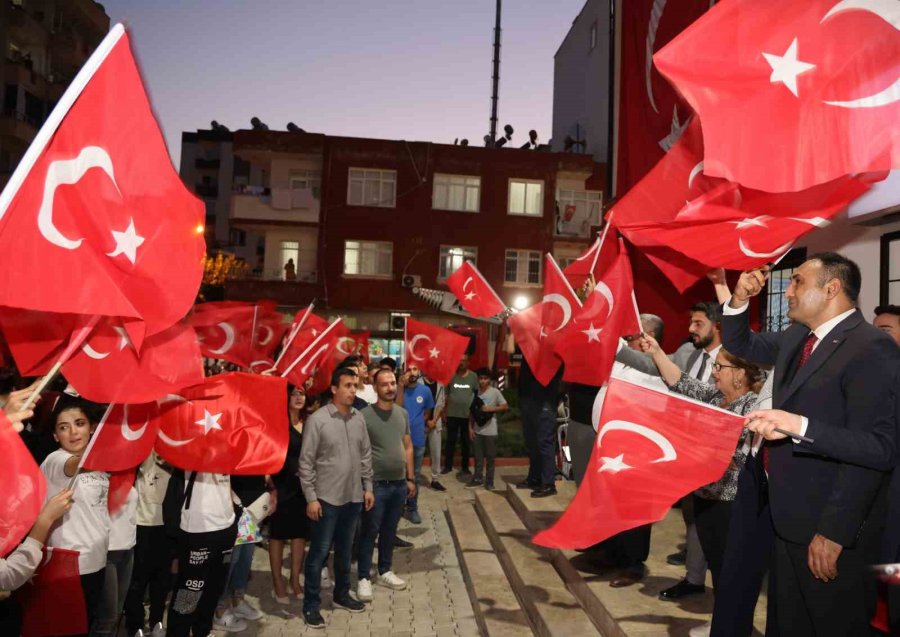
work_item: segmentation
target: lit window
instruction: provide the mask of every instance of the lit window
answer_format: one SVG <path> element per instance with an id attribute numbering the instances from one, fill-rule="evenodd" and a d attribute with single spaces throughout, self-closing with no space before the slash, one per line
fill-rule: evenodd
<path id="1" fill-rule="evenodd" d="M 509 179 L 508 213 L 512 215 L 518 215 L 535 216 L 539 217 L 543 215 L 543 190 L 544 182 L 540 180 Z"/>
<path id="2" fill-rule="evenodd" d="M 480 176 L 471 176 L 440 174 L 434 174 L 433 205 L 434 209 L 470 212 L 478 212 L 480 205 Z"/>
<path id="3" fill-rule="evenodd" d="M 439 279 L 443 280 L 448 277 L 466 261 L 470 261 L 474 264 L 477 259 L 477 248 L 469 247 L 441 246 L 439 269 Z"/>
<path id="4" fill-rule="evenodd" d="M 392 255 L 393 247 L 392 242 L 345 241 L 344 275 L 376 277 L 392 277 Z"/>
<path id="5" fill-rule="evenodd" d="M 540 285 L 542 281 L 542 256 L 540 251 L 507 249 L 505 253 L 505 282 L 513 284 L 534 285 Z"/>
<path id="6" fill-rule="evenodd" d="M 601 202 L 601 193 L 597 191 L 580 191 L 559 189 L 557 200 L 557 215 L 555 231 L 558 236 L 575 236 L 585 238 L 589 238 L 591 226 L 600 224 Z"/>
<path id="7" fill-rule="evenodd" d="M 396 189 L 397 175 L 396 171 L 390 170 L 364 169 L 351 168 L 349 172 L 347 204 L 355 206 L 390 207 L 396 207 Z"/>

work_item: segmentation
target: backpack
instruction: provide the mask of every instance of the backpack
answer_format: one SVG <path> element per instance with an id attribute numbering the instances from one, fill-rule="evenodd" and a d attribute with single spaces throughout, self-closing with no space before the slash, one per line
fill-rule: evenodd
<path id="1" fill-rule="evenodd" d="M 166 535 L 173 538 L 178 537 L 182 532 L 180 527 L 182 508 L 190 508 L 190 503 L 197 472 L 193 472 L 186 485 L 184 471 L 180 469 L 173 469 L 162 504 L 163 524 Z"/>
<path id="2" fill-rule="evenodd" d="M 473 398 L 470 408 L 470 412 L 476 425 L 480 427 L 487 425 L 494 416 L 494 414 L 485 412 L 482 409 L 485 405 L 484 401 L 476 394 Z"/>

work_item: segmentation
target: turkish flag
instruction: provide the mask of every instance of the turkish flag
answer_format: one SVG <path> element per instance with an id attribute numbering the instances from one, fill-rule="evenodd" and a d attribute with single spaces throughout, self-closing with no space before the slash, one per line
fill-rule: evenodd
<path id="1" fill-rule="evenodd" d="M 474 317 L 491 317 L 506 311 L 506 306 L 494 290 L 473 263 L 467 260 L 446 279 L 446 284 L 459 301 L 463 308 Z"/>
<path id="2" fill-rule="evenodd" d="M 0 492 L 0 557 L 4 557 L 18 545 L 33 526 L 43 505 L 46 494 L 46 481 L 33 457 L 5 414 L 0 409 L 0 447 L 3 451 L 3 460 L 0 464 L 0 482 L 4 485 Z"/>
<path id="3" fill-rule="evenodd" d="M 254 368 L 256 363 L 267 361 L 277 347 L 288 326 L 283 323 L 283 315 L 275 310 L 276 305 L 275 301 L 261 301 L 254 303 L 232 302 L 210 302 L 196 305 L 189 319 L 197 334 L 203 356 L 210 358 L 222 359 L 247 368 Z"/>
<path id="4" fill-rule="evenodd" d="M 117 24 L 83 66 L 26 153 L 0 197 L 0 252 L 16 256 L 16 266 L 0 272 L 0 305 L 52 312 L 121 317 L 134 345 L 140 350 L 144 335 L 158 334 L 183 317 L 193 304 L 202 276 L 205 245 L 203 230 L 205 205 L 187 190 L 173 166 L 144 89 L 124 28 Z"/>
<path id="5" fill-rule="evenodd" d="M 43 559 L 29 582 L 15 592 L 15 597 L 22 609 L 21 637 L 59 637 L 69 635 L 78 635 L 87 633 L 87 615 L 78 567 L 79 551 L 44 546 Z"/>
<path id="6" fill-rule="evenodd" d="M 618 254 L 613 264 L 604 272 L 600 273 L 596 286 L 557 343 L 555 348 L 564 365 L 563 380 L 599 387 L 608 380 L 619 344 L 619 336 L 641 333 L 633 300 L 633 283 L 630 263 L 624 245 L 620 240 Z"/>
<path id="7" fill-rule="evenodd" d="M 98 427 L 91 440 L 91 448 L 84 461 L 84 470 L 116 472 L 129 470 L 141 464 L 150 454 L 156 441 L 159 424 L 157 403 L 117 404 L 112 406 L 109 413 Z"/>
<path id="8" fill-rule="evenodd" d="M 608 389 L 600 416 L 597 437 L 584 478 L 575 496 L 561 517 L 552 527 L 537 534 L 533 540 L 537 545 L 567 549 L 586 548 L 625 530 L 661 520 L 674 502 L 696 489 L 721 478 L 732 459 L 745 418 L 671 393 L 613 378 L 609 380 Z"/>
<path id="9" fill-rule="evenodd" d="M 545 260 L 543 297 L 541 302 L 509 318 L 508 323 L 511 330 L 521 351 L 538 382 L 545 386 L 552 380 L 562 362 L 555 351 L 555 346 L 574 314 L 581 310 L 582 305 L 568 281 L 551 255 L 547 254 Z"/>
<path id="10" fill-rule="evenodd" d="M 844 177 L 800 192 L 768 193 L 744 187 L 732 182 L 705 174 L 700 126 L 695 119 L 679 141 L 648 175 L 614 205 L 611 221 L 630 241 L 639 247 L 660 268 L 680 291 L 689 287 L 714 267 L 747 270 L 772 261 L 787 252 L 800 237 L 816 228 L 828 226 L 829 220 L 867 190 L 870 182 L 880 176 Z"/>
<path id="11" fill-rule="evenodd" d="M 617 257 L 617 248 L 615 242 L 610 245 L 606 243 L 605 238 L 610 224 L 608 220 L 605 230 L 584 253 L 578 257 L 569 265 L 563 269 L 563 273 L 573 288 L 580 288 L 592 274 L 595 279 L 599 278 L 601 272 L 607 271 Z"/>
<path id="12" fill-rule="evenodd" d="M 415 365 L 427 376 L 444 385 L 449 384 L 456 372 L 459 362 L 469 346 L 470 339 L 455 332 L 435 325 L 407 318 L 405 327 L 406 365 Z"/>
<path id="13" fill-rule="evenodd" d="M 160 401 L 159 432 L 155 447 L 156 453 L 173 465 L 186 470 L 239 475 L 259 475 L 277 473 L 284 464 L 288 441 L 286 380 L 279 377 L 236 372 L 209 377 L 204 383 L 187 388 Z"/>
<path id="14" fill-rule="evenodd" d="M 319 394 L 329 389 L 331 385 L 331 376 L 334 371 L 348 356 L 357 355 L 357 347 L 355 338 L 349 328 L 342 321 L 331 334 L 333 345 L 330 355 L 315 364 L 315 370 L 313 374 L 314 381 L 309 389 L 308 393 L 312 395 Z M 296 374 L 296 370 L 292 373 Z"/>
<path id="15" fill-rule="evenodd" d="M 131 468 L 119 471 L 110 472 L 109 479 L 108 502 L 108 512 L 112 516 L 118 513 L 126 503 L 131 489 L 134 485 L 137 467 L 136 466 Z"/>
<path id="16" fill-rule="evenodd" d="M 720 2 L 653 57 L 657 67 L 679 90 L 702 119 L 705 145 L 704 171 L 755 189 L 773 192 L 799 191 L 852 174 L 900 168 L 900 140 L 895 132 L 900 116 L 900 26 L 900 3 L 811 0 L 784 3 L 773 0 L 727 0 Z"/>
<path id="17" fill-rule="evenodd" d="M 330 386 L 330 376 L 337 363 L 334 359 L 333 353 L 340 338 L 350 336 L 350 331 L 339 318 L 330 324 L 315 315 L 310 314 L 309 320 L 298 332 L 276 366 L 276 372 L 287 378 L 290 383 L 297 387 L 303 387 L 310 376 L 315 376 L 316 380 L 310 394 L 320 393 Z"/>

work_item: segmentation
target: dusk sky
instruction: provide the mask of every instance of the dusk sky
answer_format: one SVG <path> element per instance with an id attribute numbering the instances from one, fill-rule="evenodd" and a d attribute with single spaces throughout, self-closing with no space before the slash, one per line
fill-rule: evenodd
<path id="1" fill-rule="evenodd" d="M 257 116 L 271 128 L 283 130 L 290 120 L 307 131 L 338 135 L 416 140 L 450 143 L 459 136 L 479 146 L 489 127 L 492 47 L 495 4 L 492 0 L 268 0 L 264 1 L 208 0 L 103 0 L 113 24 L 122 20 L 130 29 L 133 43 L 154 108 L 177 166 L 182 132 L 207 127 L 213 119 L 233 129 L 249 128 L 250 117 Z M 503 5 L 503 23 L 499 128 L 509 122 L 516 130 L 513 143 L 525 143 L 528 129 L 536 128 L 543 143 L 550 139 L 552 118 L 553 56 L 585 0 L 526 1 L 508 0 Z"/>

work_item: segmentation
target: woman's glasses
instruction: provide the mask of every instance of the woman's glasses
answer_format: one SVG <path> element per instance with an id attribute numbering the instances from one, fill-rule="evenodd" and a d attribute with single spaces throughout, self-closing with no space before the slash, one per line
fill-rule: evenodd
<path id="1" fill-rule="evenodd" d="M 738 366 L 731 365 L 727 365 L 716 362 L 715 361 L 712 365 L 713 369 L 718 372 L 719 371 L 723 368 L 733 368 L 737 370 Z"/>

